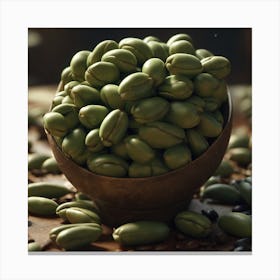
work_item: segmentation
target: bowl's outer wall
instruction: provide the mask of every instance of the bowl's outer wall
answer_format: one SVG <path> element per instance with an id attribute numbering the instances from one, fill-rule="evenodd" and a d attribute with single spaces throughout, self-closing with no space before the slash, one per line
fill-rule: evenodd
<path id="1" fill-rule="evenodd" d="M 93 173 L 86 169 L 81 167 L 65 156 L 64 154 L 56 144 L 51 135 L 47 134 L 51 148 L 61 170 L 69 181 L 74 185 L 76 189 L 90 196 L 99 208 L 101 217 L 108 225 L 117 225 L 134 220 L 145 219 L 154 219 L 166 221 L 170 220 L 179 211 L 186 208 L 196 190 L 213 174 L 221 162 L 226 151 L 232 128 L 232 101 L 228 91 L 228 102 L 224 109 L 224 115 L 225 123 L 223 131 L 217 139 L 213 142 L 205 153 L 185 166 L 162 175 L 143 178 L 118 178 L 102 176 Z"/>

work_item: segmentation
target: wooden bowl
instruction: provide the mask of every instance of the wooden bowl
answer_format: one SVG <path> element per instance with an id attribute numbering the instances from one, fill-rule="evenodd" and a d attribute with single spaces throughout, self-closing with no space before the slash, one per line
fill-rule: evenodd
<path id="1" fill-rule="evenodd" d="M 228 91 L 228 102 L 223 106 L 222 110 L 225 121 L 223 131 L 219 136 L 210 146 L 206 152 L 185 166 L 162 175 L 143 178 L 117 178 L 98 175 L 91 172 L 75 163 L 65 155 L 57 145 L 51 135 L 47 134 L 48 140 L 55 157 L 61 170 L 69 181 L 74 185 L 77 190 L 86 194 L 94 201 L 99 209 L 101 218 L 103 223 L 110 226 L 117 226 L 129 222 L 139 220 L 155 220 L 167 222 L 171 222 L 174 217 L 178 212 L 187 208 L 194 194 L 206 181 L 215 171 L 221 162 L 226 151 L 232 128 L 232 101 Z"/>

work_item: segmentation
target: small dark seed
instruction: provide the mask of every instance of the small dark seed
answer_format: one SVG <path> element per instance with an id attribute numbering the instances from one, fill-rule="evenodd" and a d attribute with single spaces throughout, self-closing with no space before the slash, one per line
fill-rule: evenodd
<path id="1" fill-rule="evenodd" d="M 205 209 L 201 210 L 201 213 L 208 218 L 213 222 L 216 222 L 219 217 L 218 213 L 213 209 L 207 210 L 203 210 Z"/>
<path id="2" fill-rule="evenodd" d="M 30 221 L 28 221 L 28 226 L 29 228 L 32 224 L 32 222 Z"/>

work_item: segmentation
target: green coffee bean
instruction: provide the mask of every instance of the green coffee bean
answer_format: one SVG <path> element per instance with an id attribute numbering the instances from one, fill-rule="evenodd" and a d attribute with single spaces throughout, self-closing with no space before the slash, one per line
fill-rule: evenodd
<path id="1" fill-rule="evenodd" d="M 185 165 L 189 163 L 192 159 L 192 157 L 191 152 L 187 146 L 183 144 L 178 144 L 180 145 L 173 146 L 165 150 L 163 157 L 166 165 L 171 169 L 176 169 Z"/>
<path id="2" fill-rule="evenodd" d="M 250 138 L 249 135 L 245 134 L 232 134 L 229 141 L 228 148 L 228 149 L 237 148 L 248 148 L 249 146 L 249 142 Z"/>
<path id="3" fill-rule="evenodd" d="M 150 41 L 146 43 L 148 44 L 148 45 L 151 50 L 153 57 L 161 59 L 163 61 L 165 61 L 169 55 L 169 52 L 168 47 L 165 43 L 153 41 Z"/>
<path id="4" fill-rule="evenodd" d="M 188 143 L 190 147 L 191 151 L 195 158 L 196 157 L 197 157 L 204 153 L 208 148 L 209 147 L 209 143 L 207 141 L 204 136 L 203 136 L 195 129 L 187 129 L 186 131 L 186 135 Z"/>
<path id="5" fill-rule="evenodd" d="M 166 115 L 169 109 L 169 102 L 164 99 L 160 97 L 150 97 L 152 98 L 148 98 L 140 100 L 137 104 L 133 105 L 131 109 L 131 113 L 136 121 L 141 124 L 155 121 L 160 120 Z"/>
<path id="6" fill-rule="evenodd" d="M 98 128 L 106 116 L 109 112 L 109 111 L 105 106 L 99 105 L 89 105 L 82 107 L 79 112 L 79 119 L 81 123 L 82 124 L 87 128 L 91 129 Z"/>
<path id="7" fill-rule="evenodd" d="M 28 250 L 29 252 L 34 251 L 42 251 L 42 248 L 40 244 L 36 242 L 30 242 L 32 243 L 28 243 Z"/>
<path id="8" fill-rule="evenodd" d="M 49 155 L 42 154 L 36 153 L 34 154 L 28 155 L 28 170 L 30 171 L 35 169 L 40 170 L 44 161 L 50 157 Z"/>
<path id="9" fill-rule="evenodd" d="M 46 159 L 43 163 L 41 167 L 42 170 L 48 173 L 52 173 L 54 174 L 61 173 L 60 169 L 56 160 L 54 157 L 53 157 Z"/>
<path id="10" fill-rule="evenodd" d="M 185 75 L 190 78 L 195 76 L 202 72 L 202 66 L 200 60 L 196 57 L 192 55 L 188 54 L 180 53 L 175 53 L 177 54 L 170 55 L 166 60 L 166 68 L 168 69 L 169 73 L 173 75 L 180 74 Z"/>
<path id="11" fill-rule="evenodd" d="M 131 114 L 131 110 L 134 105 L 137 105 L 140 100 L 135 100 L 137 101 L 125 101 L 124 109 L 127 114 L 129 115 Z"/>
<path id="12" fill-rule="evenodd" d="M 45 114 L 43 118 L 44 126 L 45 130 L 53 136 L 64 137 L 62 136 L 66 135 L 69 129 L 67 125 L 66 118 L 65 120 L 64 116 L 59 113 L 53 112 L 49 112 Z"/>
<path id="13" fill-rule="evenodd" d="M 128 127 L 128 117 L 126 113 L 117 109 L 112 111 L 105 117 L 100 126 L 99 135 L 103 143 L 103 145 L 108 147 L 113 145 L 119 143 L 125 135 Z"/>
<path id="14" fill-rule="evenodd" d="M 74 106 L 74 101 L 70 96 L 66 96 L 62 99 L 61 104 L 73 104 Z"/>
<path id="15" fill-rule="evenodd" d="M 86 134 L 83 128 L 77 128 L 73 130 L 70 133 L 65 136 L 62 142 L 62 150 L 65 154 L 74 159 L 83 153 L 85 149 L 85 140 Z"/>
<path id="16" fill-rule="evenodd" d="M 246 181 L 242 181 L 237 185 L 237 189 L 239 190 L 241 196 L 246 202 L 250 207 L 252 203 L 252 187 L 251 183 L 250 183 Z"/>
<path id="17" fill-rule="evenodd" d="M 62 102 L 64 98 L 64 96 L 55 96 L 52 101 L 52 105 L 51 108 L 53 108 L 58 105 L 62 104 Z"/>
<path id="18" fill-rule="evenodd" d="M 66 209 L 65 215 L 68 221 L 73 224 L 74 223 L 96 223 L 100 224 L 100 217 L 94 212 L 87 209 L 75 207 L 71 207 Z"/>
<path id="19" fill-rule="evenodd" d="M 218 111 L 219 105 L 219 101 L 214 98 L 210 97 L 205 97 L 203 98 L 205 102 L 205 108 L 204 106 L 205 111 L 211 112 Z"/>
<path id="20" fill-rule="evenodd" d="M 167 99 L 174 100 L 183 100 L 191 96 L 193 91 L 193 84 L 192 82 L 189 78 L 182 75 L 172 75 L 166 77 L 163 83 L 159 86 L 158 90 L 158 94 L 163 97 Z"/>
<path id="21" fill-rule="evenodd" d="M 206 104 L 205 105 L 205 100 L 198 96 L 194 94 L 192 96 L 186 99 L 186 102 L 193 104 L 196 108 L 196 109 L 199 113 L 203 112 Z"/>
<path id="22" fill-rule="evenodd" d="M 52 112 L 60 113 L 65 119 L 66 123 L 68 129 L 72 129 L 76 127 L 79 123 L 78 114 L 78 108 L 73 104 L 61 104 L 57 106 L 55 106 L 52 110 Z"/>
<path id="23" fill-rule="evenodd" d="M 153 94 L 153 80 L 148 74 L 140 72 L 136 73 L 134 73 L 129 75 L 122 80 L 119 86 L 119 93 L 122 99 L 126 101 L 135 101 L 143 98 L 152 96 Z"/>
<path id="24" fill-rule="evenodd" d="M 161 41 L 158 37 L 154 36 L 148 36 L 146 37 L 142 40 L 146 43 L 148 43 L 152 41 L 161 42 Z"/>
<path id="25" fill-rule="evenodd" d="M 152 169 L 150 164 L 149 163 L 143 164 L 135 162 L 132 162 L 129 166 L 128 172 L 128 176 L 131 178 L 135 178 L 148 177 L 152 176 Z"/>
<path id="26" fill-rule="evenodd" d="M 56 93 L 55 92 L 55 96 L 60 96 L 64 97 L 68 95 L 69 94 L 65 91 L 67 90 L 63 90 L 61 91 L 60 91 Z M 70 82 L 69 85 L 70 87 Z"/>
<path id="27" fill-rule="evenodd" d="M 121 158 L 111 154 L 105 154 L 103 155 L 97 155 L 93 156 L 87 160 L 87 165 L 90 171 L 97 174 L 105 176 L 114 177 L 123 177 L 127 174 L 128 168 L 128 164 Z"/>
<path id="28" fill-rule="evenodd" d="M 139 136 L 152 147 L 161 149 L 162 148 L 168 148 L 183 142 L 185 138 L 185 134 L 183 129 L 177 126 L 163 122 L 154 122 L 146 124 L 146 125 L 139 128 Z"/>
<path id="29" fill-rule="evenodd" d="M 148 45 L 142 40 L 138 38 L 124 38 L 119 42 L 119 46 L 121 49 L 125 49 L 133 53 L 137 59 L 138 65 L 142 65 L 145 61 L 152 57 L 152 53 Z"/>
<path id="30" fill-rule="evenodd" d="M 224 122 L 224 118 L 222 114 L 219 110 L 216 110 L 212 112 L 211 113 L 211 114 L 222 126 Z"/>
<path id="31" fill-rule="evenodd" d="M 138 137 L 131 136 L 133 137 L 129 137 L 125 140 L 126 150 L 130 158 L 134 161 L 142 164 L 150 162 L 155 156 L 155 153 L 153 149 L 145 142 Z"/>
<path id="32" fill-rule="evenodd" d="M 107 62 L 97 62 L 88 67 L 85 73 L 85 78 L 86 80 L 90 85 L 94 87 L 99 88 L 109 83 L 114 83 L 118 81 L 120 76 L 120 74 L 119 70 L 113 63 Z"/>
<path id="33" fill-rule="evenodd" d="M 214 54 L 208 50 L 204 49 L 198 49 L 195 51 L 195 55 L 201 60 L 204 58 L 212 56 L 214 56 Z"/>
<path id="34" fill-rule="evenodd" d="M 211 221 L 205 216 L 201 214 L 195 212 L 189 211 L 184 211 L 177 214 L 174 220 L 176 226 L 179 230 L 185 234 L 195 238 L 202 238 L 207 236 L 210 234 L 212 225 Z"/>
<path id="35" fill-rule="evenodd" d="M 169 171 L 169 169 L 165 164 L 160 158 L 156 158 L 149 164 L 151 165 L 152 173 L 153 176 L 160 175 L 165 173 Z"/>
<path id="36" fill-rule="evenodd" d="M 73 80 L 74 80 L 72 73 L 71 68 L 69 65 L 68 67 L 64 68 L 62 72 L 61 73 L 61 81 L 62 81 L 64 85 L 68 83 Z"/>
<path id="37" fill-rule="evenodd" d="M 167 70 L 166 70 L 164 62 L 160 59 L 158 58 L 151 58 L 145 62 L 142 67 L 142 72 L 147 74 L 153 79 L 154 85 L 155 86 L 157 87 L 158 86 L 163 82 L 167 74 Z"/>
<path id="38" fill-rule="evenodd" d="M 86 81 L 84 81 L 79 84 L 82 85 L 90 86 L 90 84 Z"/>
<path id="39" fill-rule="evenodd" d="M 28 212 L 33 215 L 44 216 L 54 216 L 56 213 L 56 209 L 58 205 L 56 202 L 48 198 L 32 196 L 28 198 Z"/>
<path id="40" fill-rule="evenodd" d="M 201 60 L 202 68 L 203 66 L 203 71 L 211 74 L 215 77 L 219 79 L 222 79 L 228 76 L 231 70 L 231 65 L 228 59 L 222 56 L 210 56 L 212 57 L 207 57 Z"/>
<path id="41" fill-rule="evenodd" d="M 216 201 L 220 203 L 234 205 L 240 203 L 242 200 L 241 196 L 238 190 L 234 187 L 230 185 L 225 184 L 221 184 L 217 183 L 219 184 L 213 184 L 207 187 L 204 191 L 202 195 L 203 200 L 204 199 L 208 198 L 212 200 Z"/>
<path id="42" fill-rule="evenodd" d="M 68 220 L 66 216 L 66 210 L 68 209 L 63 209 L 58 212 L 56 210 L 56 214 L 65 221 L 69 221 Z"/>
<path id="43" fill-rule="evenodd" d="M 64 85 L 64 90 L 66 94 L 67 95 L 63 95 L 66 96 L 68 95 L 69 96 L 70 96 L 72 88 L 75 87 L 75 86 L 80 84 L 80 82 L 76 81 L 72 81 L 68 82 L 68 83 Z"/>
<path id="44" fill-rule="evenodd" d="M 220 176 L 225 178 L 230 176 L 234 171 L 234 169 L 231 163 L 227 160 L 222 160 L 222 161 L 218 167 L 214 174 L 216 176 Z"/>
<path id="45" fill-rule="evenodd" d="M 170 40 L 167 41 L 167 45 L 169 46 L 174 42 L 181 40 L 185 40 L 191 42 L 189 43 L 193 43 L 193 41 L 190 35 L 184 33 L 181 33 L 174 35 L 168 39 Z"/>
<path id="46" fill-rule="evenodd" d="M 198 129 L 201 134 L 206 137 L 217 137 L 221 133 L 223 128 L 221 123 L 218 122 L 214 117 L 214 116 L 209 113 L 203 112 L 205 113 L 200 114 L 200 121 L 198 125 Z"/>
<path id="47" fill-rule="evenodd" d="M 198 75 L 197 75 L 194 80 L 194 88 L 197 95 L 201 97 L 210 97 L 219 85 L 219 80 L 208 73 L 202 73 Z"/>
<path id="48" fill-rule="evenodd" d="M 122 225 L 114 230 L 113 235 L 114 240 L 124 245 L 131 246 L 141 245 L 160 242 L 165 240 L 168 236 L 170 231 L 169 227 L 165 224 L 161 222 L 151 221 L 139 221 L 137 222 L 129 223 Z"/>
<path id="49" fill-rule="evenodd" d="M 116 144 L 111 147 L 111 151 L 114 152 L 112 153 L 124 159 L 129 159 L 129 158 L 126 147 L 125 141 L 121 141 L 121 142 Z"/>
<path id="50" fill-rule="evenodd" d="M 56 212 L 57 214 L 61 211 L 67 209 L 71 207 L 76 207 L 80 208 L 87 209 L 89 210 L 97 213 L 98 211 L 96 205 L 91 201 L 84 200 L 80 200 L 78 201 L 74 201 L 66 202 L 61 204 L 56 208 Z"/>
<path id="51" fill-rule="evenodd" d="M 61 197 L 65 195 L 74 192 L 70 190 L 70 189 L 63 185 L 55 183 L 43 182 L 38 182 L 34 183 L 29 183 L 28 186 L 28 196 L 30 197 L 35 196 L 39 197 L 52 198 L 57 198 Z"/>
<path id="52" fill-rule="evenodd" d="M 239 105 L 239 109 L 242 114 L 249 119 L 251 118 L 252 110 L 252 99 L 247 97 L 240 101 Z"/>
<path id="53" fill-rule="evenodd" d="M 220 104 L 226 101 L 228 97 L 227 92 L 228 88 L 227 90 L 227 85 L 225 81 L 226 80 L 219 80 L 219 84 L 217 88 L 212 92 L 212 97 L 216 99 L 216 100 L 219 101 L 219 105 Z"/>
<path id="54" fill-rule="evenodd" d="M 215 176 L 211 176 L 204 184 L 205 187 L 207 187 L 214 184 L 221 183 L 221 181 L 220 177 Z"/>
<path id="55" fill-rule="evenodd" d="M 86 162 L 88 157 L 91 153 L 86 147 L 80 154 L 75 155 L 75 157 L 72 157 L 72 160 L 79 165 L 84 166 Z"/>
<path id="56" fill-rule="evenodd" d="M 97 62 L 101 61 L 101 59 L 103 55 L 111 50 L 116 49 L 118 49 L 118 43 L 113 40 L 106 40 L 97 44 L 93 50 L 89 55 L 87 59 L 87 66 L 89 66 Z"/>
<path id="57" fill-rule="evenodd" d="M 101 61 L 113 63 L 119 70 L 120 72 L 125 73 L 129 73 L 134 72 L 136 71 L 137 63 L 137 59 L 135 55 L 130 51 L 125 49 L 115 49 L 105 53 L 102 57 Z"/>
<path id="58" fill-rule="evenodd" d="M 96 223 L 77 223 L 75 224 L 67 224 L 61 225 L 51 229 L 49 233 L 49 236 L 51 240 L 55 242 L 58 234 L 64 230 L 72 228 L 78 228 L 82 226 L 88 226 L 96 228 L 97 230 L 100 229 L 100 225 Z"/>
<path id="59" fill-rule="evenodd" d="M 86 85 L 78 85 L 73 87 L 70 94 L 72 98 L 75 105 L 79 108 L 81 108 L 87 105 L 92 104 L 100 104 L 101 102 L 100 94 L 99 91 L 94 88 L 91 87 Z"/>
<path id="60" fill-rule="evenodd" d="M 230 149 L 229 154 L 229 159 L 235 161 L 238 165 L 243 166 L 247 166 L 252 161 L 252 157 L 251 150 L 248 148 L 244 148 L 240 147 L 242 148 L 234 148 Z"/>
<path id="61" fill-rule="evenodd" d="M 169 54 L 171 55 L 177 53 L 184 53 L 188 54 L 195 55 L 195 50 L 193 46 L 189 41 L 185 40 L 179 40 L 172 42 L 169 46 Z"/>
<path id="62" fill-rule="evenodd" d="M 73 78 L 78 81 L 84 81 L 85 79 L 84 77 L 86 69 L 87 69 L 87 59 L 90 53 L 90 51 L 84 50 L 76 53 L 72 58 L 70 63 L 70 67 L 72 74 Z"/>
<path id="63" fill-rule="evenodd" d="M 99 130 L 98 128 L 90 131 L 86 136 L 85 140 L 85 144 L 90 151 L 95 152 L 99 152 L 103 150 L 104 146 L 101 139 L 99 135 Z"/>
<path id="64" fill-rule="evenodd" d="M 189 103 L 186 101 L 175 101 L 170 103 L 170 108 L 168 113 L 166 116 L 166 120 L 173 124 L 174 124 L 182 128 L 192 128 L 196 126 L 200 123 L 200 117 L 196 108 L 193 104 Z"/>
<path id="65" fill-rule="evenodd" d="M 128 173 L 129 177 L 134 178 L 146 177 L 153 176 L 161 175 L 169 171 L 169 169 L 159 158 L 155 158 L 155 159 L 148 163 L 144 164 L 138 163 L 133 161 L 129 167 Z"/>
<path id="66" fill-rule="evenodd" d="M 52 228 L 49 233 L 49 238 L 53 241 L 55 242 L 57 235 L 62 231 L 69 228 L 77 227 L 81 225 L 90 225 L 90 223 L 84 223 L 82 224 L 70 224 L 62 225 Z"/>
<path id="67" fill-rule="evenodd" d="M 236 237 L 244 238 L 247 237 L 251 237 L 252 233 L 252 221 L 251 216 L 238 212 L 230 212 L 228 213 L 223 215 L 219 217 L 218 223 L 219 227 L 227 233 Z"/>
<path id="68" fill-rule="evenodd" d="M 106 106 L 112 109 L 123 109 L 125 104 L 125 103 L 120 96 L 118 92 L 118 86 L 113 84 L 108 84 L 103 87 L 102 88 L 100 92 L 100 96 L 102 100 Z"/>
<path id="69" fill-rule="evenodd" d="M 62 248 L 69 251 L 70 250 L 76 250 L 84 246 L 96 241 L 101 236 L 102 230 L 100 226 L 100 228 L 89 226 L 77 226 L 79 227 L 74 227 L 67 229 L 65 229 L 58 233 L 56 240 L 57 245 Z"/>

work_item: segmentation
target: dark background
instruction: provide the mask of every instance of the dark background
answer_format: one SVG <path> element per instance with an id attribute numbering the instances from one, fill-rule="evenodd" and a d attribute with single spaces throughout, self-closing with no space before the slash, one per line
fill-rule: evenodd
<path id="1" fill-rule="evenodd" d="M 188 33 L 193 39 L 195 48 L 204 48 L 209 50 L 216 55 L 221 55 L 226 57 L 231 61 L 232 67 L 232 73 L 227 79 L 229 84 L 251 84 L 251 68 L 252 64 L 251 55 L 251 28 L 81 28 L 30 28 L 28 34 L 28 76 L 29 86 L 36 85 L 57 84 L 60 78 L 60 74 L 63 69 L 69 65 L 72 57 L 75 53 L 81 50 L 92 50 L 96 44 L 107 39 L 111 39 L 117 42 L 126 37 L 132 37 L 143 38 L 150 35 L 155 36 L 165 42 L 172 36 L 178 33 Z"/>

